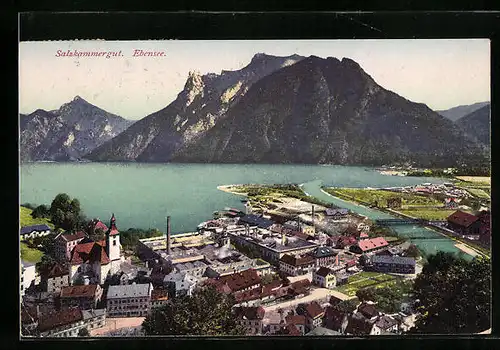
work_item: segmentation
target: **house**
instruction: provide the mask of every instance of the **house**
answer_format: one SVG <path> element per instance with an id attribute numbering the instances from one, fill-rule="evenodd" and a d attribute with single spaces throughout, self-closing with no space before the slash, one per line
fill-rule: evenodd
<path id="1" fill-rule="evenodd" d="M 316 248 L 312 251 L 308 253 L 307 254 L 313 257 L 316 263 L 316 267 L 327 266 L 334 264 L 336 260 L 337 253 L 336 253 L 330 248 L 325 246 L 321 246 Z"/>
<path id="2" fill-rule="evenodd" d="M 444 202 L 444 207 L 447 209 L 457 209 L 459 205 L 455 198 L 451 197 L 447 198 L 446 198 Z"/>
<path id="3" fill-rule="evenodd" d="M 323 322 L 324 327 L 342 334 L 344 333 L 347 326 L 348 320 L 348 314 L 332 307 L 326 307 Z"/>
<path id="4" fill-rule="evenodd" d="M 478 235 L 480 230 L 480 222 L 478 217 L 474 215 L 459 210 L 454 213 L 450 215 L 447 219 L 448 228 L 462 235 Z"/>
<path id="5" fill-rule="evenodd" d="M 309 332 L 310 331 L 317 327 L 321 326 L 323 321 L 323 317 L 325 312 L 318 302 L 314 301 L 313 302 L 306 304 L 304 308 L 304 315 L 306 318 L 306 328 Z"/>
<path id="6" fill-rule="evenodd" d="M 95 284 L 93 285 L 81 285 L 62 287 L 60 295 L 60 301 L 62 306 L 73 307 L 79 307 L 81 310 L 92 309 L 96 308 L 99 301 L 101 301 L 103 290 L 99 285 Z"/>
<path id="7" fill-rule="evenodd" d="M 57 312 L 44 315 L 39 318 L 38 327 L 41 337 L 76 337 L 81 329 L 91 330 L 105 326 L 106 320 L 106 309 L 90 310 L 82 310 L 78 308 L 69 308 Z"/>
<path id="8" fill-rule="evenodd" d="M 391 256 L 385 255 L 373 255 L 371 258 L 371 267 L 374 271 L 388 273 L 415 274 L 415 269 L 416 263 L 414 258 L 410 257 L 403 257 L 395 255 Z"/>
<path id="9" fill-rule="evenodd" d="M 292 297 L 299 298 L 308 294 L 311 286 L 311 282 L 306 278 L 292 283 L 286 288 L 287 292 L 287 295 Z"/>
<path id="10" fill-rule="evenodd" d="M 349 210 L 347 209 L 341 208 L 335 209 L 337 208 L 327 208 L 326 211 L 326 216 L 328 216 L 337 221 L 345 218 L 348 216 Z"/>
<path id="11" fill-rule="evenodd" d="M 332 270 L 324 266 L 323 266 L 318 269 L 319 270 L 313 271 L 313 282 L 320 287 L 330 289 L 335 288 L 336 284 L 336 277 Z"/>
<path id="12" fill-rule="evenodd" d="M 274 223 L 273 221 L 254 214 L 249 214 L 247 215 L 243 215 L 245 216 L 239 218 L 238 224 L 243 225 L 256 226 L 260 228 L 267 229 L 273 225 Z"/>
<path id="13" fill-rule="evenodd" d="M 315 259 L 310 255 L 305 255 L 301 257 L 288 254 L 284 254 L 279 261 L 280 271 L 289 275 L 293 276 L 304 275 L 313 270 L 316 264 Z"/>
<path id="14" fill-rule="evenodd" d="M 375 320 L 368 319 L 361 314 L 362 313 L 357 312 L 352 315 L 348 316 L 347 325 L 345 329 L 345 334 L 348 335 L 359 336 L 374 335 L 378 333 L 375 324 Z"/>
<path id="15" fill-rule="evenodd" d="M 343 249 L 348 248 L 358 243 L 355 237 L 351 236 L 340 236 L 337 238 L 336 247 L 336 248 Z"/>
<path id="16" fill-rule="evenodd" d="M 154 310 L 166 305 L 168 301 L 168 291 L 163 289 L 153 289 L 151 293 L 151 299 L 150 312 L 154 311 Z"/>
<path id="17" fill-rule="evenodd" d="M 387 332 L 396 333 L 398 330 L 398 321 L 392 317 L 387 315 L 383 315 L 379 317 L 375 323 L 375 326 L 383 332 Z"/>
<path id="18" fill-rule="evenodd" d="M 199 279 L 187 273 L 170 273 L 164 277 L 163 284 L 169 293 L 172 297 L 177 297 L 185 295 L 191 296 L 197 283 L 198 283 Z"/>
<path id="19" fill-rule="evenodd" d="M 357 311 L 357 313 L 359 313 L 363 316 L 369 320 L 374 320 L 378 318 L 379 315 L 380 317 L 380 312 L 376 309 L 375 304 L 371 302 L 363 302 L 358 306 Z"/>
<path id="20" fill-rule="evenodd" d="M 38 237 L 46 236 L 50 234 L 51 230 L 49 226 L 45 224 L 40 224 L 42 225 L 34 225 L 21 227 L 20 232 L 20 240 L 23 241 L 27 239 Z"/>
<path id="21" fill-rule="evenodd" d="M 69 261 L 71 257 L 71 253 L 74 247 L 87 236 L 82 230 L 78 232 L 73 234 L 67 233 L 61 233 L 56 236 L 54 240 L 54 245 L 55 257 L 60 261 Z"/>
<path id="22" fill-rule="evenodd" d="M 75 245 L 72 251 L 69 263 L 70 267 L 70 283 L 73 284 L 78 278 L 88 278 L 93 283 L 100 284 L 104 284 L 107 277 L 114 274 L 120 270 L 120 266 L 124 259 L 122 255 L 119 232 L 116 226 L 116 219 L 113 213 L 110 220 L 110 224 L 105 240 L 95 242 L 89 238 L 85 238 Z"/>
<path id="23" fill-rule="evenodd" d="M 41 277 L 41 284 L 43 289 L 49 293 L 59 293 L 62 288 L 70 284 L 69 278 L 69 274 L 68 269 L 64 267 L 58 263 L 55 263 L 49 268 L 45 270 L 40 273 Z"/>
<path id="24" fill-rule="evenodd" d="M 245 307 L 233 307 L 233 311 L 235 314 L 239 324 L 245 327 L 247 335 L 257 335 L 262 334 L 263 328 L 263 319 L 265 315 L 265 311 L 263 307 L 259 306 Z"/>
<path id="25" fill-rule="evenodd" d="M 299 334 L 297 335 L 304 335 L 307 323 L 306 318 L 304 315 L 287 315 L 285 318 L 285 322 L 286 326 L 293 326 L 296 328 Z M 292 328 L 292 327 L 289 328 L 292 330 L 292 333 L 295 333 Z M 290 334 L 293 335 L 295 334 Z"/>
<path id="26" fill-rule="evenodd" d="M 25 261 L 21 261 L 21 265 L 20 286 L 20 295 L 22 296 L 24 295 L 26 290 L 31 287 L 31 286 L 36 284 L 37 275 L 36 268 L 35 264 L 30 262 Z"/>
<path id="27" fill-rule="evenodd" d="M 107 298 L 107 313 L 109 317 L 138 317 L 145 316 L 149 313 L 151 304 L 151 296 L 153 288 L 152 284 L 132 284 L 130 285 L 117 285 L 108 287 Z"/>
<path id="28" fill-rule="evenodd" d="M 401 208 L 402 204 L 402 200 L 401 197 L 392 197 L 387 199 L 387 207 L 390 208 L 394 209 Z"/>
<path id="29" fill-rule="evenodd" d="M 369 239 L 365 239 L 358 241 L 356 245 L 351 246 L 350 250 L 355 253 L 360 254 L 378 251 L 388 246 L 389 245 L 387 241 L 382 237 L 376 237 Z"/>
<path id="30" fill-rule="evenodd" d="M 292 231 L 297 231 L 301 233 L 314 236 L 315 232 L 315 230 L 314 226 L 303 224 L 298 221 L 292 220 L 285 222 L 283 225 L 284 228 Z"/>

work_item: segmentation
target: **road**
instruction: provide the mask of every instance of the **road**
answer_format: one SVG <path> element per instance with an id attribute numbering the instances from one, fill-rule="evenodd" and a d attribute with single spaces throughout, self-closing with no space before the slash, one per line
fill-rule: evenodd
<path id="1" fill-rule="evenodd" d="M 111 331 L 127 328 L 133 328 L 140 327 L 144 321 L 145 317 L 127 317 L 125 318 L 106 318 L 106 323 L 104 327 L 96 329 L 90 330 L 90 335 L 93 336 L 103 335 Z"/>
<path id="2" fill-rule="evenodd" d="M 313 288 L 310 294 L 304 297 L 283 302 L 272 305 L 262 307 L 268 312 L 277 310 L 279 308 L 289 308 L 294 307 L 301 303 L 307 303 L 312 301 L 317 300 L 321 302 L 327 302 L 330 296 L 334 296 L 342 300 L 352 299 L 354 297 L 349 297 L 349 296 L 334 290 L 330 290 L 325 288 Z"/>

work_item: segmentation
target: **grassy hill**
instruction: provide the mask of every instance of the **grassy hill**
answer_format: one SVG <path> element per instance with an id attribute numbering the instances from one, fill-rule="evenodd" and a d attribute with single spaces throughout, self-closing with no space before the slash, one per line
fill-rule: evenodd
<path id="1" fill-rule="evenodd" d="M 46 224 L 54 230 L 54 226 L 49 219 L 41 218 L 34 219 L 31 215 L 32 211 L 31 209 L 21 206 L 20 207 L 20 227 L 42 224 Z M 28 262 L 36 263 L 40 261 L 44 253 L 37 249 L 31 248 L 24 242 L 20 242 L 20 251 L 21 259 Z"/>
<path id="2" fill-rule="evenodd" d="M 32 210 L 28 208 L 21 206 L 20 207 L 20 225 L 21 227 L 42 224 L 46 224 L 52 229 L 54 229 L 54 225 L 51 223 L 49 219 L 41 218 L 37 218 L 35 219 L 31 216 Z"/>
<path id="3" fill-rule="evenodd" d="M 21 260 L 29 262 L 35 263 L 39 262 L 44 254 L 42 251 L 28 247 L 26 243 L 24 242 L 20 242 L 20 250 Z"/>

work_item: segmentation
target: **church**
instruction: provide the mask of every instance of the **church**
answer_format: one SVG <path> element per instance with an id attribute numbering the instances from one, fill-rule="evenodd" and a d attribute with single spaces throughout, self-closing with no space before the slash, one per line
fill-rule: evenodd
<path id="1" fill-rule="evenodd" d="M 74 284 L 79 278 L 88 279 L 90 284 L 103 284 L 108 276 L 114 274 L 120 270 L 120 265 L 124 260 L 121 250 L 120 239 L 120 235 L 116 225 L 116 219 L 113 213 L 110 221 L 110 225 L 105 234 L 105 239 L 100 241 L 94 241 L 87 237 L 80 241 L 72 250 L 69 265 L 69 276 L 70 284 Z"/>

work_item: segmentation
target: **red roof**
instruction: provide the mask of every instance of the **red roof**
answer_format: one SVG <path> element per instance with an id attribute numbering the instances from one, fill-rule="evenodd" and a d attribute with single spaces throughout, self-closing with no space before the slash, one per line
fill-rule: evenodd
<path id="1" fill-rule="evenodd" d="M 61 236 L 65 241 L 69 242 L 84 238 L 86 236 L 84 232 L 83 231 L 79 231 L 78 233 L 72 234 L 66 233 L 68 234 L 62 234 Z"/>
<path id="2" fill-rule="evenodd" d="M 56 262 L 47 272 L 47 276 L 48 278 L 52 278 L 64 276 L 69 274 L 69 271 Z"/>
<path id="3" fill-rule="evenodd" d="M 456 225 L 464 227 L 468 227 L 479 219 L 479 218 L 474 215 L 458 210 L 447 218 L 448 222 L 452 223 Z"/>
<path id="4" fill-rule="evenodd" d="M 315 260 L 312 256 L 308 255 L 304 255 L 303 257 L 299 257 L 292 255 L 286 254 L 279 260 L 287 264 L 295 267 L 300 266 L 312 264 L 316 261 Z"/>
<path id="5" fill-rule="evenodd" d="M 388 245 L 388 242 L 382 237 L 378 237 L 370 239 L 365 239 L 358 242 L 359 247 L 363 252 L 383 247 Z"/>
<path id="6" fill-rule="evenodd" d="M 347 246 L 356 244 L 357 241 L 355 237 L 351 236 L 339 236 L 337 240 L 337 244 L 340 246 L 345 247 Z"/>
<path id="7" fill-rule="evenodd" d="M 323 315 L 324 314 L 324 310 L 323 309 L 318 303 L 313 301 L 313 302 L 310 303 L 306 305 L 305 310 L 307 314 L 310 318 L 316 318 Z"/>
<path id="8" fill-rule="evenodd" d="M 95 229 L 102 229 L 105 233 L 108 229 L 108 228 L 105 224 L 100 221 L 98 221 L 95 225 Z"/>
<path id="9" fill-rule="evenodd" d="M 265 314 L 265 309 L 261 306 L 257 306 L 259 307 L 238 307 L 234 308 L 234 311 L 238 319 L 257 320 L 261 320 L 263 319 Z"/>
<path id="10" fill-rule="evenodd" d="M 261 283 L 260 277 L 254 269 L 250 269 L 237 273 L 220 277 L 215 284 L 220 286 L 226 284 L 230 289 L 233 292 L 248 288 L 249 287 Z"/>
<path id="11" fill-rule="evenodd" d="M 81 298 L 79 297 L 93 298 L 96 294 L 96 293 L 98 286 L 97 284 L 93 285 L 77 285 L 64 287 L 62 288 L 60 297 L 63 298 Z"/>
<path id="12" fill-rule="evenodd" d="M 315 274 L 320 276 L 325 277 L 333 272 L 328 268 L 324 266 L 321 266 L 315 273 Z"/>
<path id="13" fill-rule="evenodd" d="M 284 329 L 283 332 L 284 334 L 292 336 L 300 336 L 301 334 L 296 325 L 292 324 L 287 324 Z"/>
<path id="14" fill-rule="evenodd" d="M 69 308 L 71 309 L 62 310 L 58 312 L 52 313 L 40 318 L 38 327 L 41 332 L 47 331 L 61 326 L 81 321 L 83 319 L 83 315 L 81 310 L 77 308 Z"/>
<path id="15" fill-rule="evenodd" d="M 102 264 L 106 264 L 110 262 L 109 258 L 106 253 L 105 248 L 105 240 L 101 240 L 103 241 L 95 242 L 81 243 L 76 245 L 73 249 L 70 261 L 70 264 L 77 265 L 86 262 L 93 262 L 98 261 Z"/>
<path id="16" fill-rule="evenodd" d="M 306 320 L 305 316 L 301 315 L 289 315 L 285 317 L 285 320 L 287 324 L 300 325 L 304 325 L 306 324 Z"/>

